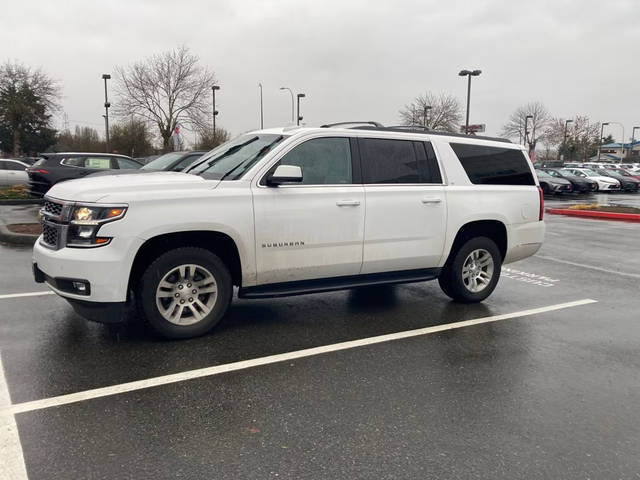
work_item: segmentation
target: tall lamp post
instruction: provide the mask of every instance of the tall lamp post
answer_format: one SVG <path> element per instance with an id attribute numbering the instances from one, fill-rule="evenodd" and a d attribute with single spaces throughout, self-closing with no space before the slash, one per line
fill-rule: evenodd
<path id="1" fill-rule="evenodd" d="M 603 122 L 601 125 L 601 132 L 598 150 L 598 155 L 597 160 L 599 163 L 601 156 L 601 152 L 603 137 L 603 132 L 604 126 L 610 125 L 609 124 L 609 122 Z"/>
<path id="2" fill-rule="evenodd" d="M 291 98 L 291 121 L 293 125 L 294 119 L 294 95 L 290 87 L 280 87 L 280 90 L 288 90 L 290 94 Z"/>
<path id="3" fill-rule="evenodd" d="M 104 80 L 105 100 L 104 104 L 105 110 L 105 138 L 106 142 L 105 147 L 107 152 L 109 152 L 109 128 L 108 111 L 110 104 L 108 100 L 107 89 L 107 80 L 111 79 L 111 74 L 103 74 L 102 79 Z"/>
<path id="4" fill-rule="evenodd" d="M 218 112 L 216 109 L 216 90 L 217 90 L 221 89 L 219 85 L 214 85 L 212 86 L 213 108 L 213 140 L 215 143 L 216 135 L 216 118 L 218 114 Z"/>
<path id="5" fill-rule="evenodd" d="M 260 128 L 262 129 L 264 128 L 263 115 L 263 87 L 261 83 L 258 84 L 260 91 Z"/>
<path id="6" fill-rule="evenodd" d="M 470 103 L 471 81 L 471 76 L 478 76 L 482 73 L 481 70 L 472 70 L 474 71 L 466 70 L 462 70 L 459 72 L 459 76 L 468 76 L 467 102 L 466 111 L 465 134 L 468 134 L 469 120 Z"/>
<path id="7" fill-rule="evenodd" d="M 426 105 L 424 107 L 424 124 L 425 128 L 428 128 L 428 121 L 427 123 L 428 116 L 428 112 L 431 108 L 432 110 L 432 106 Z"/>
<path id="8" fill-rule="evenodd" d="M 631 146 L 630 147 L 629 156 L 630 158 L 633 157 L 633 152 L 635 140 L 635 131 L 638 129 L 640 129 L 640 126 L 634 126 L 632 132 Z"/>
<path id="9" fill-rule="evenodd" d="M 625 139 L 624 126 L 622 123 L 618 122 L 608 122 L 608 124 L 615 124 L 621 127 L 622 131 L 621 151 L 621 162 L 623 158 L 624 156 L 624 148 L 625 142 L 624 144 Z"/>
<path id="10" fill-rule="evenodd" d="M 304 118 L 300 115 L 300 100 L 301 98 L 305 98 L 307 96 L 303 93 L 299 93 L 298 95 L 297 93 L 297 125 L 300 125 L 300 121 Z"/>
<path id="11" fill-rule="evenodd" d="M 568 124 L 573 122 L 573 120 L 571 119 L 567 119 L 566 121 L 565 119 L 564 129 L 563 142 L 561 147 L 566 149 L 566 148 L 567 128 Z M 560 147 L 558 150 L 557 160 L 560 160 L 561 157 L 560 152 Z"/>

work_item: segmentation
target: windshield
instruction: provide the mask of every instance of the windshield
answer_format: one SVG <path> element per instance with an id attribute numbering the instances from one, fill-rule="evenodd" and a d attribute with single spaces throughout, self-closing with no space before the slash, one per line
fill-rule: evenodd
<path id="1" fill-rule="evenodd" d="M 171 164 L 179 159 L 184 156 L 185 152 L 170 152 L 159 157 L 140 168 L 146 170 L 165 170 L 169 168 Z"/>
<path id="2" fill-rule="evenodd" d="M 247 134 L 220 146 L 203 156 L 194 167 L 188 170 L 188 173 L 199 175 L 211 179 L 225 179 L 234 180 L 239 178 L 261 158 L 286 137 L 276 134 L 263 134 L 257 135 Z"/>
<path id="3" fill-rule="evenodd" d="M 550 177 L 552 176 L 545 172 L 544 171 L 536 170 L 537 176 L 543 178 Z"/>

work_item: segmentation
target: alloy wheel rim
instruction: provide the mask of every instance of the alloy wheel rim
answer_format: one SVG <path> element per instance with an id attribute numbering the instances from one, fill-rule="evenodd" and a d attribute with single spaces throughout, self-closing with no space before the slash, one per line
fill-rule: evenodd
<path id="1" fill-rule="evenodd" d="M 493 258 L 487 250 L 483 249 L 476 249 L 471 252 L 464 261 L 462 269 L 462 279 L 465 286 L 471 293 L 478 293 L 487 288 L 493 278 L 494 268 L 494 263 Z"/>
<path id="2" fill-rule="evenodd" d="M 217 284 L 215 278 L 211 272 L 202 266 L 193 264 L 185 264 L 173 268 L 161 278 L 156 290 L 156 304 L 159 312 L 163 318 L 173 324 L 183 326 L 195 324 L 204 319 L 213 309 L 217 300 Z"/>

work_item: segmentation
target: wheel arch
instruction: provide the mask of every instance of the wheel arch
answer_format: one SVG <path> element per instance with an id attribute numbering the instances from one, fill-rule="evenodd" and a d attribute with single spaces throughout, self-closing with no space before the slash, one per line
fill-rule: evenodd
<path id="1" fill-rule="evenodd" d="M 487 237 L 493 240 L 496 244 L 503 260 L 504 260 L 507 250 L 508 242 L 507 229 L 504 223 L 498 220 L 477 220 L 468 222 L 460 227 L 452 244 L 446 263 L 449 263 L 451 259 L 462 245 L 471 238 L 480 237 Z"/>
<path id="2" fill-rule="evenodd" d="M 159 234 L 148 239 L 140 246 L 134 258 L 129 276 L 128 291 L 135 289 L 136 283 L 150 263 L 163 253 L 175 248 L 186 247 L 200 247 L 218 255 L 228 268 L 234 285 L 242 286 L 242 264 L 240 254 L 236 243 L 228 234 L 218 231 L 192 230 Z"/>

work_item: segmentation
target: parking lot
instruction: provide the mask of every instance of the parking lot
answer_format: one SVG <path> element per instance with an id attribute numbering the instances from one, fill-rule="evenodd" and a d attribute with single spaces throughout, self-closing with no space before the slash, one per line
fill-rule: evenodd
<path id="1" fill-rule="evenodd" d="M 228 317 L 208 336 L 186 341 L 164 341 L 151 337 L 135 324 L 109 328 L 83 320 L 59 297 L 46 294 L 31 278 L 29 249 L 0 245 L 0 353 L 5 378 L 0 378 L 1 444 L 6 478 L 24 478 L 21 451 L 29 478 L 394 478 L 640 478 L 640 355 L 640 330 L 636 302 L 640 284 L 639 225 L 547 215 L 547 241 L 537 256 L 505 267 L 496 292 L 483 304 L 465 305 L 451 303 L 434 282 L 257 301 L 234 300 Z M 548 205 L 569 201 L 550 198 Z"/>

